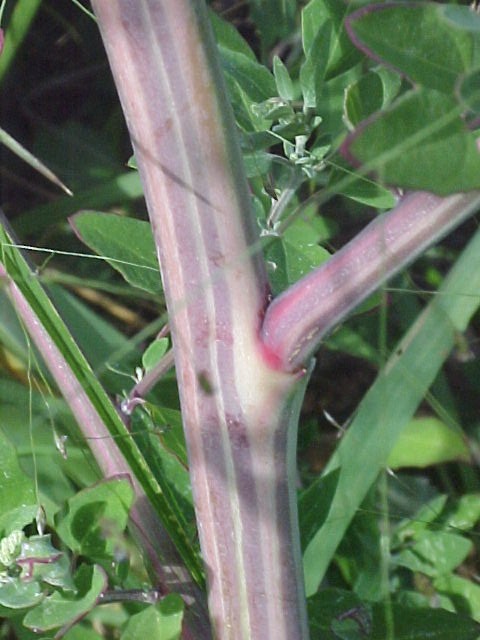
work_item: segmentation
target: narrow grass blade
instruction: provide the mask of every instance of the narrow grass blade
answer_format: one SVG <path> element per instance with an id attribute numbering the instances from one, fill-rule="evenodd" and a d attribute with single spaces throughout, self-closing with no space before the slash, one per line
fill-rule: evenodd
<path id="1" fill-rule="evenodd" d="M 36 157 L 11 136 L 2 128 L 0 128 L 0 143 L 2 143 L 16 155 L 30 166 L 41 174 L 47 179 L 60 188 L 69 196 L 73 195 L 72 191 L 47 167 Z"/>
<path id="2" fill-rule="evenodd" d="M 480 232 L 477 232 L 445 280 L 436 297 L 422 313 L 397 347 L 374 384 L 363 400 L 353 422 L 325 470 L 325 474 L 337 470 L 339 475 L 335 493 L 327 518 L 310 541 L 304 553 L 304 565 L 307 595 L 312 595 L 317 589 L 350 522 L 365 496 L 381 470 L 386 468 L 388 456 L 405 424 L 409 421 L 435 378 L 453 346 L 456 332 L 463 331 L 480 303 Z"/>
<path id="3" fill-rule="evenodd" d="M 41 4 L 41 0 L 17 0 L 15 7 L 11 15 L 8 25 L 6 25 L 4 46 L 0 58 L 0 84 L 1 84 L 12 63 L 15 56 L 24 39 L 27 34 Z"/>

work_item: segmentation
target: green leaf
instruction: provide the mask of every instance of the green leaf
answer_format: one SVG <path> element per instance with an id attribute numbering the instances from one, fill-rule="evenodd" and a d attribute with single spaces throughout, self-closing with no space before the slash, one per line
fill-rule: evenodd
<path id="1" fill-rule="evenodd" d="M 344 22 L 349 10 L 347 5 L 337 0 L 311 0 L 302 11 L 302 40 L 304 52 L 307 56 L 314 45 L 318 34 L 329 22 L 332 26 L 332 34 L 330 38 L 325 70 L 325 78 L 329 79 L 344 72 L 356 64 L 362 56 L 352 44 L 345 31 Z"/>
<path id="2" fill-rule="evenodd" d="M 380 110 L 384 103 L 384 85 L 379 75 L 376 72 L 372 71 L 364 75 L 357 81 L 349 86 L 345 94 L 345 115 L 348 123 L 354 128 L 362 121 L 377 111 Z"/>
<path id="3" fill-rule="evenodd" d="M 270 283 L 275 294 L 280 292 L 321 264 L 330 257 L 330 253 L 318 244 L 319 239 L 328 234 L 324 221 L 316 215 L 315 208 L 309 208 L 302 216 L 298 216 L 287 228 L 281 237 L 267 237 L 265 244 L 265 255 L 268 262 Z"/>
<path id="4" fill-rule="evenodd" d="M 177 595 L 169 595 L 162 602 L 157 605 L 148 607 L 141 612 L 132 616 L 129 620 L 121 636 L 121 640 L 138 640 L 138 638 L 155 638 L 155 640 L 178 640 L 181 636 L 182 623 L 184 607 L 182 599 Z"/>
<path id="5" fill-rule="evenodd" d="M 444 281 L 439 293 L 425 309 L 401 342 L 377 380 L 364 398 L 351 425 L 342 439 L 338 448 L 325 469 L 325 474 L 340 469 L 337 489 L 326 520 L 313 537 L 304 553 L 304 567 L 307 595 L 315 592 L 347 527 L 381 469 L 386 468 L 389 455 L 405 425 L 409 422 L 454 344 L 456 332 L 464 330 L 479 304 L 480 278 L 480 233 L 476 233 Z"/>
<path id="6" fill-rule="evenodd" d="M 149 345 L 145 351 L 142 356 L 142 365 L 145 371 L 146 372 L 154 368 L 160 361 L 167 351 L 169 346 L 169 342 L 168 338 L 161 338 L 155 340 Z"/>
<path id="7" fill-rule="evenodd" d="M 79 591 L 74 599 L 65 596 L 64 592 L 56 592 L 46 598 L 36 607 L 26 614 L 23 623 L 27 628 L 41 632 L 52 630 L 74 621 L 88 613 L 96 606 L 99 596 L 107 589 L 107 577 L 103 570 L 97 565 L 93 566 L 82 565 L 75 575 L 75 582 Z"/>
<path id="8" fill-rule="evenodd" d="M 254 61 L 256 61 L 255 54 L 246 41 L 240 34 L 238 30 L 230 23 L 223 19 L 213 11 L 209 9 L 209 15 L 215 39 L 218 46 L 244 55 Z"/>
<path id="9" fill-rule="evenodd" d="M 462 578 L 460 575 L 448 574 L 435 579 L 433 585 L 436 591 L 442 595 L 448 597 L 456 606 L 457 610 L 471 616 L 478 622 L 480 621 L 480 586 L 470 579 Z"/>
<path id="10" fill-rule="evenodd" d="M 450 612 L 442 609 L 426 608 L 410 608 L 395 603 L 390 606 L 386 603 L 374 603 L 372 607 L 373 626 L 368 640 L 385 640 L 388 636 L 398 640 L 418 640 L 422 639 L 437 640 L 476 640 L 480 631 L 480 625 L 469 617 Z M 389 620 L 391 614 L 391 627 Z"/>
<path id="11" fill-rule="evenodd" d="M 331 173 L 329 184 L 329 188 L 334 192 L 345 196 L 357 202 L 380 209 L 389 209 L 394 207 L 397 202 L 397 198 L 392 191 L 379 184 L 370 178 L 363 176 L 359 176 L 343 167 L 340 162 L 337 167 Z"/>
<path id="12" fill-rule="evenodd" d="M 306 54 L 306 58 L 300 69 L 300 80 L 305 108 L 320 108 L 323 87 L 328 60 L 332 28 L 329 20 L 318 30 L 312 45 Z"/>
<path id="13" fill-rule="evenodd" d="M 295 25 L 296 0 L 250 0 L 250 9 L 254 23 L 260 34 L 262 45 L 262 49 L 265 54 L 277 41 L 290 35 Z"/>
<path id="14" fill-rule="evenodd" d="M 465 531 L 473 528 L 480 518 L 480 494 L 464 494 L 456 502 L 454 511 L 448 515 L 448 525 L 453 529 Z"/>
<path id="15" fill-rule="evenodd" d="M 35 580 L 27 582 L 18 578 L 9 581 L 0 583 L 0 615 L 3 617 L 17 616 L 19 611 L 28 609 L 39 604 L 45 596 L 45 591 L 41 584 Z"/>
<path id="16" fill-rule="evenodd" d="M 395 564 L 408 568 L 414 572 L 420 572 L 428 576 L 435 577 L 443 575 L 452 571 L 462 563 L 470 552 L 473 546 L 472 542 L 464 537 L 451 532 L 435 531 L 425 531 L 418 535 L 418 540 L 413 544 L 409 544 L 408 548 L 404 549 L 394 556 L 392 560 Z"/>
<path id="17" fill-rule="evenodd" d="M 439 523 L 447 502 L 447 495 L 439 495 L 422 505 L 413 518 L 400 523 L 395 530 L 394 536 L 391 547 L 395 548 L 413 539 L 418 539 L 425 531 L 429 529 L 432 523 Z"/>
<path id="18" fill-rule="evenodd" d="M 17 560 L 18 564 L 23 567 L 23 572 L 20 578 L 27 579 L 31 576 L 34 579 L 50 585 L 60 587 L 65 590 L 72 590 L 74 587 L 71 576 L 71 570 L 69 558 L 64 553 L 59 551 L 52 543 L 50 534 L 40 535 L 28 537 L 22 545 L 21 553 Z"/>
<path id="19" fill-rule="evenodd" d="M 120 272 L 127 281 L 132 285 L 158 295 L 162 290 L 155 245 L 149 223 L 116 215 L 91 211 L 85 211 L 74 215 L 70 219 L 70 223 L 80 239 L 99 255 L 103 257 L 113 268 Z"/>
<path id="20" fill-rule="evenodd" d="M 268 69 L 264 66 L 242 53 L 220 47 L 220 54 L 223 69 L 225 73 L 233 78 L 252 103 L 261 102 L 276 95 L 276 86 L 274 78 Z"/>
<path id="21" fill-rule="evenodd" d="M 372 617 L 371 606 L 364 602 L 354 593 L 344 590 L 331 588 L 321 590 L 307 601 L 309 617 L 311 628 L 311 635 L 313 639 L 320 638 L 324 640 L 359 640 L 363 637 L 370 639 L 370 633 L 372 625 Z M 354 618 L 349 617 L 349 612 L 356 614 Z M 356 629 L 357 635 L 352 634 Z"/>
<path id="22" fill-rule="evenodd" d="M 290 101 L 294 99 L 295 95 L 293 84 L 288 71 L 281 59 L 276 54 L 273 59 L 273 70 L 279 96 L 285 100 Z"/>
<path id="23" fill-rule="evenodd" d="M 470 457 L 469 451 L 461 434 L 451 428 L 437 418 L 430 417 L 428 418 L 417 418 L 411 421 L 406 425 L 388 459 L 388 466 L 397 469 L 403 467 L 424 467 L 449 461 L 460 460 L 468 461 Z"/>
<path id="24" fill-rule="evenodd" d="M 451 93 L 458 78 L 470 69 L 473 61 L 474 41 L 477 34 L 473 29 L 467 29 L 463 26 L 467 21 L 476 27 L 480 24 L 480 17 L 467 7 L 456 7 L 454 15 L 443 7 L 433 3 L 396 3 L 398 4 L 372 5 L 361 9 L 347 19 L 347 30 L 355 44 L 373 58 L 390 65 L 404 74 L 413 82 L 442 92 Z"/>
<path id="25" fill-rule="evenodd" d="M 66 545 L 78 555 L 83 555 L 98 561 L 112 558 L 121 541 L 120 537 L 127 525 L 129 510 L 133 502 L 134 495 L 131 483 L 127 478 L 113 478 L 81 491 L 71 498 L 64 509 L 56 515 L 55 520 L 58 534 Z"/>
<path id="26" fill-rule="evenodd" d="M 21 529 L 32 521 L 36 514 L 38 507 L 35 497 L 34 485 L 32 479 L 27 476 L 20 466 L 14 446 L 0 428 L 0 535 L 6 536 L 16 529 Z"/>
<path id="27" fill-rule="evenodd" d="M 375 170 L 383 182 L 405 188 L 427 190 L 443 195 L 459 191 L 466 191 L 480 187 L 480 157 L 474 133 L 468 131 L 460 117 L 459 108 L 455 100 L 436 91 L 424 89 L 409 92 L 391 106 L 349 136 L 343 146 L 343 154 L 355 163 L 364 165 L 364 169 Z"/>
<path id="28" fill-rule="evenodd" d="M 406 607 L 396 603 L 386 602 L 373 603 L 363 602 L 356 594 L 338 589 L 327 589 L 319 591 L 314 597 L 308 599 L 308 607 L 311 624 L 311 637 L 326 640 L 360 640 L 364 638 L 370 640 L 384 640 L 389 637 L 398 640 L 418 640 L 426 638 L 430 640 L 476 640 L 480 629 L 480 625 L 469 617 L 438 609 Z"/>
<path id="29" fill-rule="evenodd" d="M 134 171 L 129 171 L 124 173 L 120 173 L 92 187 L 91 184 L 76 192 L 73 197 L 65 196 L 48 203 L 34 207 L 15 218 L 15 229 L 18 233 L 33 234 L 43 232 L 48 226 L 64 220 L 68 216 L 81 210 L 87 210 L 93 208 L 106 208 L 116 205 L 120 202 L 124 203 L 141 198 L 143 194 L 143 190 L 138 172 Z M 64 148 L 66 146 L 63 139 Z"/>

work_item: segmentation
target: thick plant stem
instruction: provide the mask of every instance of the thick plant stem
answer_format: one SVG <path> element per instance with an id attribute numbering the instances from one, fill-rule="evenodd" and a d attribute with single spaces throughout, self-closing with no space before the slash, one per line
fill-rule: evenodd
<path id="1" fill-rule="evenodd" d="M 267 311 L 262 328 L 262 339 L 267 349 L 277 356 L 279 369 L 294 372 L 318 346 L 321 339 L 350 312 L 389 277 L 404 267 L 429 246 L 445 235 L 480 206 L 480 192 L 473 191 L 442 198 L 429 193 L 418 192 L 409 194 L 391 211 L 375 219 L 358 235 L 323 265 L 306 276 L 272 302 Z"/>
<path id="2" fill-rule="evenodd" d="M 203 2 L 187 0 L 93 0 L 94 7 L 132 139 L 158 249 L 171 327 L 200 541 L 207 572 L 210 614 L 215 638 L 242 640 L 305 640 L 308 636 L 303 585 L 301 576 L 292 465 L 294 460 L 288 426 L 291 397 L 297 376 L 274 370 L 259 340 L 260 326 L 269 294 L 262 261 L 254 249 L 256 241 L 247 188 L 231 116 Z"/>

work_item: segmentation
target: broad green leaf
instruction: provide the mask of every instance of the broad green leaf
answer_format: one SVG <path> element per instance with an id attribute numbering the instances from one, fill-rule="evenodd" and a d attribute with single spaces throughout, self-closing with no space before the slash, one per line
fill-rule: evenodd
<path id="1" fill-rule="evenodd" d="M 355 357 L 366 360 L 378 365 L 379 361 L 379 356 L 378 349 L 374 347 L 368 342 L 358 333 L 345 324 L 341 326 L 330 336 L 326 339 L 326 345 L 329 349 L 341 351 L 349 354 Z M 374 298 L 377 307 L 379 303 L 378 298 Z"/>
<path id="2" fill-rule="evenodd" d="M 330 257 L 330 253 L 318 244 L 321 237 L 325 238 L 328 232 L 323 220 L 317 216 L 314 208 L 310 208 L 303 216 L 298 216 L 287 228 L 281 236 L 267 237 L 265 243 L 265 254 L 269 271 L 269 279 L 275 294 L 279 293 L 289 285 L 295 282 L 325 261 Z"/>
<path id="3" fill-rule="evenodd" d="M 402 78 L 399 74 L 384 66 L 380 66 L 375 69 L 376 74 L 380 77 L 383 85 L 383 94 L 384 98 L 383 102 L 383 106 L 388 106 L 399 93 L 402 85 Z"/>
<path id="4" fill-rule="evenodd" d="M 415 513 L 414 517 L 401 523 L 396 527 L 392 541 L 392 547 L 395 548 L 413 539 L 418 539 L 426 530 L 430 528 L 430 525 L 435 526 L 432 522 L 439 525 L 447 503 L 447 495 L 439 495 L 422 505 L 419 510 Z"/>
<path id="5" fill-rule="evenodd" d="M 23 213 L 15 218 L 15 230 L 21 234 L 30 234 L 41 233 L 50 225 L 64 220 L 69 216 L 81 210 L 104 208 L 123 202 L 127 202 L 141 198 L 143 194 L 143 190 L 138 172 L 134 171 L 129 171 L 114 176 L 92 187 L 91 185 L 75 192 L 74 197 L 63 196 L 50 203 L 37 206 Z"/>
<path id="6" fill-rule="evenodd" d="M 345 114 L 347 121 L 351 128 L 355 128 L 359 123 L 380 109 L 384 103 L 384 86 L 380 77 L 376 72 L 370 71 L 353 84 L 349 86 L 345 94 Z"/>
<path id="7" fill-rule="evenodd" d="M 442 595 L 448 597 L 454 603 L 478 622 L 480 622 L 480 586 L 473 581 L 454 574 L 450 574 L 441 576 L 435 579 L 433 585 L 436 591 Z"/>
<path id="8" fill-rule="evenodd" d="M 468 131 L 460 117 L 459 108 L 454 99 L 432 90 L 412 90 L 348 137 L 343 148 L 344 153 L 352 162 L 361 164 L 366 169 L 374 170 L 385 183 L 411 189 L 427 190 L 443 195 L 459 191 L 466 191 L 480 187 L 480 155 L 474 133 Z"/>
<path id="9" fill-rule="evenodd" d="M 240 34 L 238 30 L 230 23 L 223 19 L 213 11 L 209 10 L 209 15 L 216 43 L 219 47 L 240 53 L 251 59 L 253 61 L 257 61 L 254 53 L 244 38 Z"/>
<path id="10" fill-rule="evenodd" d="M 321 103 L 322 91 L 327 67 L 331 36 L 332 36 L 332 26 L 330 21 L 326 21 L 318 31 L 312 44 L 306 54 L 306 58 L 300 69 L 300 80 L 305 108 L 319 108 Z"/>
<path id="11" fill-rule="evenodd" d="M 22 546 L 21 553 L 16 562 L 23 568 L 22 579 L 26 580 L 30 577 L 35 580 L 54 586 L 59 587 L 66 591 L 72 591 L 74 587 L 71 576 L 71 570 L 70 561 L 66 554 L 58 550 L 52 543 L 50 534 L 37 535 L 26 538 Z"/>
<path id="12" fill-rule="evenodd" d="M 392 66 L 417 84 L 447 93 L 451 93 L 459 76 L 471 69 L 473 59 L 475 31 L 465 28 L 457 22 L 445 18 L 445 10 L 442 6 L 432 3 L 389 3 L 366 6 L 348 17 L 347 29 L 354 43 L 366 53 L 377 60 Z M 466 7 L 456 7 L 456 16 L 462 16 L 472 24 L 480 24 L 480 17 Z"/>
<path id="13" fill-rule="evenodd" d="M 350 170 L 348 170 L 339 164 L 338 168 L 333 171 L 330 177 L 329 188 L 334 192 L 345 196 L 357 202 L 379 209 L 390 209 L 395 206 L 397 199 L 392 190 L 388 189 L 366 176 L 358 176 Z"/>
<path id="14" fill-rule="evenodd" d="M 304 52 L 308 55 L 314 45 L 318 33 L 329 21 L 333 26 L 331 38 L 329 38 L 329 45 L 325 73 L 327 79 L 331 78 L 342 73 L 356 64 L 362 56 L 352 44 L 345 31 L 344 22 L 349 10 L 347 4 L 333 0 L 311 0 L 302 11 L 302 40 Z"/>
<path id="15" fill-rule="evenodd" d="M 27 628 L 41 632 L 52 630 L 74 621 L 83 616 L 95 607 L 99 597 L 107 589 L 107 577 L 103 570 L 97 565 L 92 566 L 82 565 L 75 575 L 75 581 L 78 591 L 75 598 L 68 597 L 62 592 L 56 592 L 46 598 L 36 607 L 26 614 L 23 623 Z"/>
<path id="16" fill-rule="evenodd" d="M 293 100 L 295 96 L 294 87 L 288 71 L 281 59 L 276 54 L 273 59 L 273 70 L 279 96 L 285 100 Z"/>
<path id="17" fill-rule="evenodd" d="M 161 339 L 156 339 L 149 345 L 145 351 L 142 356 L 142 365 L 145 371 L 146 372 L 152 369 L 157 365 L 168 350 L 169 342 L 168 338 L 159 338 Z"/>
<path id="18" fill-rule="evenodd" d="M 326 640 L 359 640 L 362 636 L 369 639 L 372 625 L 372 615 L 371 606 L 361 600 L 357 594 L 344 590 L 332 588 L 321 590 L 307 601 L 310 624 L 311 636 L 313 640 L 319 639 Z M 354 613 L 353 625 L 348 612 Z M 357 635 L 353 635 L 352 631 L 357 631 Z"/>
<path id="19" fill-rule="evenodd" d="M 111 214 L 89 211 L 83 211 L 70 218 L 71 225 L 81 240 L 102 257 L 126 279 L 132 285 L 158 295 L 162 290 L 155 245 L 149 223 L 134 219 Z"/>
<path id="20" fill-rule="evenodd" d="M 104 640 L 104 636 L 97 633 L 94 629 L 90 628 L 85 625 L 81 624 L 77 624 L 69 630 L 64 636 L 64 640 Z"/>
<path id="21" fill-rule="evenodd" d="M 106 559 L 110 560 L 121 542 L 121 535 L 125 529 L 128 521 L 128 514 L 134 498 L 133 489 L 130 481 L 126 478 L 116 478 L 103 481 L 78 493 L 69 500 L 66 506 L 55 518 L 57 532 L 65 544 L 77 554 L 86 556 L 99 561 Z"/>
<path id="22" fill-rule="evenodd" d="M 461 615 L 438 608 L 410 608 L 398 604 L 376 603 L 372 605 L 373 623 L 369 640 L 385 640 L 388 636 L 398 640 L 449 640 L 476 640 L 480 631 L 480 625 L 467 615 Z M 391 627 L 389 622 L 391 614 Z"/>
<path id="23" fill-rule="evenodd" d="M 472 549 L 473 543 L 466 538 L 448 531 L 425 531 L 418 535 L 418 540 L 393 556 L 392 562 L 396 564 L 407 568 L 414 572 L 420 572 L 428 576 L 435 577 L 447 574 L 452 571 L 463 562 Z"/>
<path id="24" fill-rule="evenodd" d="M 45 597 L 45 591 L 42 585 L 36 580 L 25 581 L 18 578 L 0 583 L 0 616 L 7 617 L 18 615 L 19 611 L 29 609 L 34 606 L 39 604 Z"/>
<path id="25" fill-rule="evenodd" d="M 260 34 L 263 52 L 266 54 L 275 43 L 279 40 L 288 37 L 291 33 L 295 25 L 296 0 L 251 0 L 249 4 L 253 20 Z"/>
<path id="26" fill-rule="evenodd" d="M 21 529 L 35 518 L 38 507 L 35 497 L 33 480 L 27 476 L 20 466 L 14 446 L 0 427 L 0 536 L 5 536 L 17 529 Z"/>
<path id="27" fill-rule="evenodd" d="M 174 595 L 169 595 L 162 602 L 157 605 L 148 607 L 141 612 L 132 616 L 129 620 L 121 636 L 121 640 L 137 640 L 140 638 L 155 638 L 155 640 L 175 640 L 180 639 L 181 635 L 184 605 L 180 596 Z"/>
<path id="28" fill-rule="evenodd" d="M 465 615 L 460 615 L 445 610 L 421 607 L 408 607 L 392 602 L 382 602 L 374 603 L 364 602 L 353 593 L 336 589 L 326 589 L 320 591 L 313 597 L 308 600 L 309 615 L 311 623 L 311 637 L 315 640 L 360 640 L 364 638 L 371 640 L 384 640 L 389 637 L 398 640 L 418 640 L 427 638 L 431 640 L 476 640 L 480 630 L 480 624 Z"/>
<path id="29" fill-rule="evenodd" d="M 339 470 L 335 469 L 330 473 L 323 476 L 299 494 L 298 501 L 299 523 L 301 539 L 301 545 L 304 550 L 314 537 L 319 527 L 326 521 L 331 503 L 336 491 L 339 475 Z"/>
<path id="30" fill-rule="evenodd" d="M 234 79 L 242 90 L 252 102 L 261 102 L 276 95 L 276 87 L 274 77 L 266 67 L 242 53 L 219 47 L 223 71 Z"/>
<path id="31" fill-rule="evenodd" d="M 275 157 L 274 155 L 263 151 L 251 151 L 243 154 L 244 165 L 247 177 L 248 178 L 252 178 L 264 175 L 271 169 L 272 161 Z M 271 142 L 271 137 L 269 137 L 269 138 Z"/>
<path id="32" fill-rule="evenodd" d="M 454 344 L 456 332 L 464 330 L 479 304 L 480 278 L 480 233 L 476 233 L 444 281 L 439 293 L 425 309 L 409 331 L 360 405 L 353 421 L 325 470 L 325 474 L 340 469 L 337 489 L 329 511 L 327 520 L 322 523 L 304 553 L 304 566 L 307 595 L 315 592 L 349 523 L 381 470 L 386 468 L 389 455 L 405 425 L 409 422 Z"/>
<path id="33" fill-rule="evenodd" d="M 437 418 L 431 417 L 427 418 L 417 418 L 411 421 L 406 425 L 388 459 L 388 466 L 395 469 L 403 467 L 422 467 L 457 460 L 469 461 L 470 457 L 468 448 L 461 434 L 451 428 Z"/>
<path id="34" fill-rule="evenodd" d="M 472 528 L 477 523 L 480 518 L 480 494 L 464 494 L 455 503 L 453 512 L 448 514 L 448 526 L 454 529 L 466 531 Z"/>

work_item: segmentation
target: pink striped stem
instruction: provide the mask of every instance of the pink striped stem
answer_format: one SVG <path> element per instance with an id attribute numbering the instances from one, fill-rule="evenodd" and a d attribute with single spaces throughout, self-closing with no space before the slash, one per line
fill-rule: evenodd
<path id="1" fill-rule="evenodd" d="M 323 265 L 303 278 L 271 303 L 267 311 L 262 327 L 261 336 L 267 350 L 275 354 L 279 368 L 286 371 L 294 371 L 305 362 L 326 334 L 387 279 L 404 267 L 427 248 L 464 220 L 480 206 L 480 192 L 473 191 L 442 198 L 429 193 L 417 192 L 406 195 L 393 210 L 375 219 L 362 232 L 335 254 Z"/>
<path id="2" fill-rule="evenodd" d="M 94 7 L 132 139 L 158 251 L 169 314 L 200 541 L 207 574 L 210 613 L 214 637 L 223 640 L 304 640 L 308 635 L 292 474 L 295 438 L 288 437 L 289 401 L 297 376 L 270 368 L 259 340 L 259 331 L 268 297 L 268 288 L 250 209 L 250 201 L 230 111 L 203 2 L 182 0 L 93 0 Z"/>

